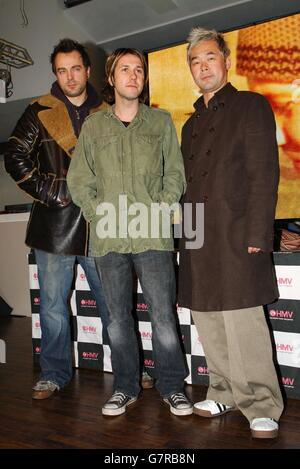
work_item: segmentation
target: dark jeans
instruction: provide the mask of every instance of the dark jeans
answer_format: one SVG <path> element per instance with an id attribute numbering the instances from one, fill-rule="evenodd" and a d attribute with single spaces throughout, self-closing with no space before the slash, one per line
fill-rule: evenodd
<path id="1" fill-rule="evenodd" d="M 42 336 L 40 362 L 41 372 L 40 379 L 54 382 L 61 388 L 65 386 L 72 378 L 72 361 L 70 327 L 70 318 L 68 301 L 74 273 L 74 267 L 76 256 L 55 255 L 39 250 L 35 250 L 35 254 L 38 271 L 38 277 L 40 289 L 40 320 Z M 77 256 L 78 261 L 84 270 L 91 290 L 96 300 L 97 306 L 102 322 L 104 333 L 107 328 L 108 320 L 108 311 L 102 291 L 102 286 L 95 265 L 94 258 L 81 256 Z"/>
<path id="2" fill-rule="evenodd" d="M 156 387 L 162 396 L 166 397 L 175 392 L 182 392 L 184 384 L 184 379 L 187 375 L 176 326 L 174 307 L 175 303 L 175 277 L 172 253 L 167 251 L 151 251 L 135 254 L 124 254 L 112 252 L 104 256 L 95 258 L 101 280 L 109 312 L 109 318 L 108 333 L 110 341 L 112 364 L 114 375 L 114 390 L 119 391 L 133 397 L 137 396 L 140 390 L 139 381 L 139 352 L 134 320 L 132 314 L 132 304 L 133 282 L 132 269 L 134 268 L 139 279 L 145 299 L 151 310 L 150 315 L 152 330 L 152 341 L 156 380 Z"/>

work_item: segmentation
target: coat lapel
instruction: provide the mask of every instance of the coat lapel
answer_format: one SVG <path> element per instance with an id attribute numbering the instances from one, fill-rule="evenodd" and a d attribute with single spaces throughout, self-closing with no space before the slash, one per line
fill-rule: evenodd
<path id="1" fill-rule="evenodd" d="M 66 106 L 58 99 L 51 95 L 47 95 L 38 99 L 38 103 L 42 106 L 48 107 L 50 109 L 41 110 L 38 114 L 40 120 L 50 135 L 63 150 L 71 157 L 72 152 L 77 142 L 77 141 L 69 115 Z"/>
<path id="2" fill-rule="evenodd" d="M 77 138 L 74 132 L 71 120 L 67 109 L 63 102 L 62 102 L 51 94 L 40 97 L 37 101 L 40 105 L 49 108 L 40 111 L 38 114 L 40 120 L 50 135 L 63 150 L 71 157 L 74 149 L 77 142 Z M 101 105 L 95 108 L 91 109 L 90 114 L 108 106 L 104 102 Z"/>

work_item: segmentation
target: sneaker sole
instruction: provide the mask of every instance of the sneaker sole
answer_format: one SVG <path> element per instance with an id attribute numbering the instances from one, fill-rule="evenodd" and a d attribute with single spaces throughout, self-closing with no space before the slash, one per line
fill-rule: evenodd
<path id="1" fill-rule="evenodd" d="M 172 407 L 168 401 L 163 400 L 163 402 L 169 406 L 171 413 L 177 416 L 185 416 L 193 414 L 193 407 L 186 409 L 176 409 Z"/>
<path id="2" fill-rule="evenodd" d="M 118 416 L 124 414 L 126 411 L 127 406 L 137 401 L 137 398 L 133 398 L 129 401 L 128 401 L 126 405 L 120 408 L 116 409 L 112 409 L 108 408 L 108 409 L 103 407 L 102 410 L 102 415 L 111 416 Z"/>
<path id="3" fill-rule="evenodd" d="M 202 417 L 209 418 L 219 417 L 220 416 L 226 413 L 230 412 L 234 410 L 233 408 L 228 409 L 221 412 L 215 413 L 217 414 L 212 414 L 210 411 L 201 409 L 194 407 L 193 409 L 193 413 Z"/>
<path id="4" fill-rule="evenodd" d="M 252 438 L 267 439 L 272 439 L 277 437 L 278 435 L 278 429 L 274 429 L 276 430 L 265 431 L 261 430 L 251 430 L 251 434 Z"/>
<path id="5" fill-rule="evenodd" d="M 55 390 L 53 391 L 47 390 L 49 391 L 41 391 L 33 390 L 32 395 L 32 399 L 37 400 L 44 400 L 49 398 L 54 394 Z"/>

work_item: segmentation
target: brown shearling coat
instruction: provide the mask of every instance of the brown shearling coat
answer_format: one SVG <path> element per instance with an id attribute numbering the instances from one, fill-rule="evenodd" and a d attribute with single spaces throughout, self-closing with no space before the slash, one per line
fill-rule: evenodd
<path id="1" fill-rule="evenodd" d="M 17 183 L 19 187 L 33 198 L 33 202 L 25 240 L 26 244 L 33 248 L 60 255 L 87 255 L 88 251 L 89 226 L 82 214 L 80 208 L 73 203 L 66 182 L 66 177 L 74 148 L 77 142 L 72 123 L 65 103 L 51 94 L 36 99 L 28 106 L 19 120 L 9 140 L 5 157 L 5 164 L 6 170 Z M 90 113 L 100 109 L 98 99 L 95 98 L 94 107 L 90 109 Z"/>
<path id="2" fill-rule="evenodd" d="M 179 282 L 179 295 L 178 302 L 181 306 L 200 311 L 215 311 L 247 308 L 273 302 L 279 296 L 271 254 L 273 243 L 273 223 L 276 205 L 279 174 L 278 154 L 274 116 L 268 101 L 261 95 L 250 92 L 239 92 L 229 82 L 213 96 L 206 109 L 202 96 L 195 104 L 195 112 L 184 125 L 182 133 L 182 149 L 188 186 L 183 202 L 204 203 L 204 246 L 199 249 L 185 249 L 185 237 L 180 243 Z M 249 255 L 247 251 L 248 246 L 261 248 L 263 252 Z M 192 225 L 195 229 L 195 218 Z"/>

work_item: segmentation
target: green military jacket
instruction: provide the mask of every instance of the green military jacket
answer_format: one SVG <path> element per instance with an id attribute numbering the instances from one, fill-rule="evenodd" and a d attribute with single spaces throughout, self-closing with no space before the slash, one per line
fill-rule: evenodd
<path id="1" fill-rule="evenodd" d="M 185 190 L 185 181 L 183 161 L 174 126 L 170 114 L 166 111 L 140 104 L 138 112 L 133 121 L 126 127 L 115 115 L 112 107 L 97 112 L 87 118 L 82 128 L 68 172 L 67 181 L 74 203 L 80 207 L 86 220 L 90 222 L 90 253 L 94 256 L 102 256 L 110 252 L 131 253 L 139 253 L 148 250 L 173 250 L 172 223 L 166 205 L 176 204 Z"/>

